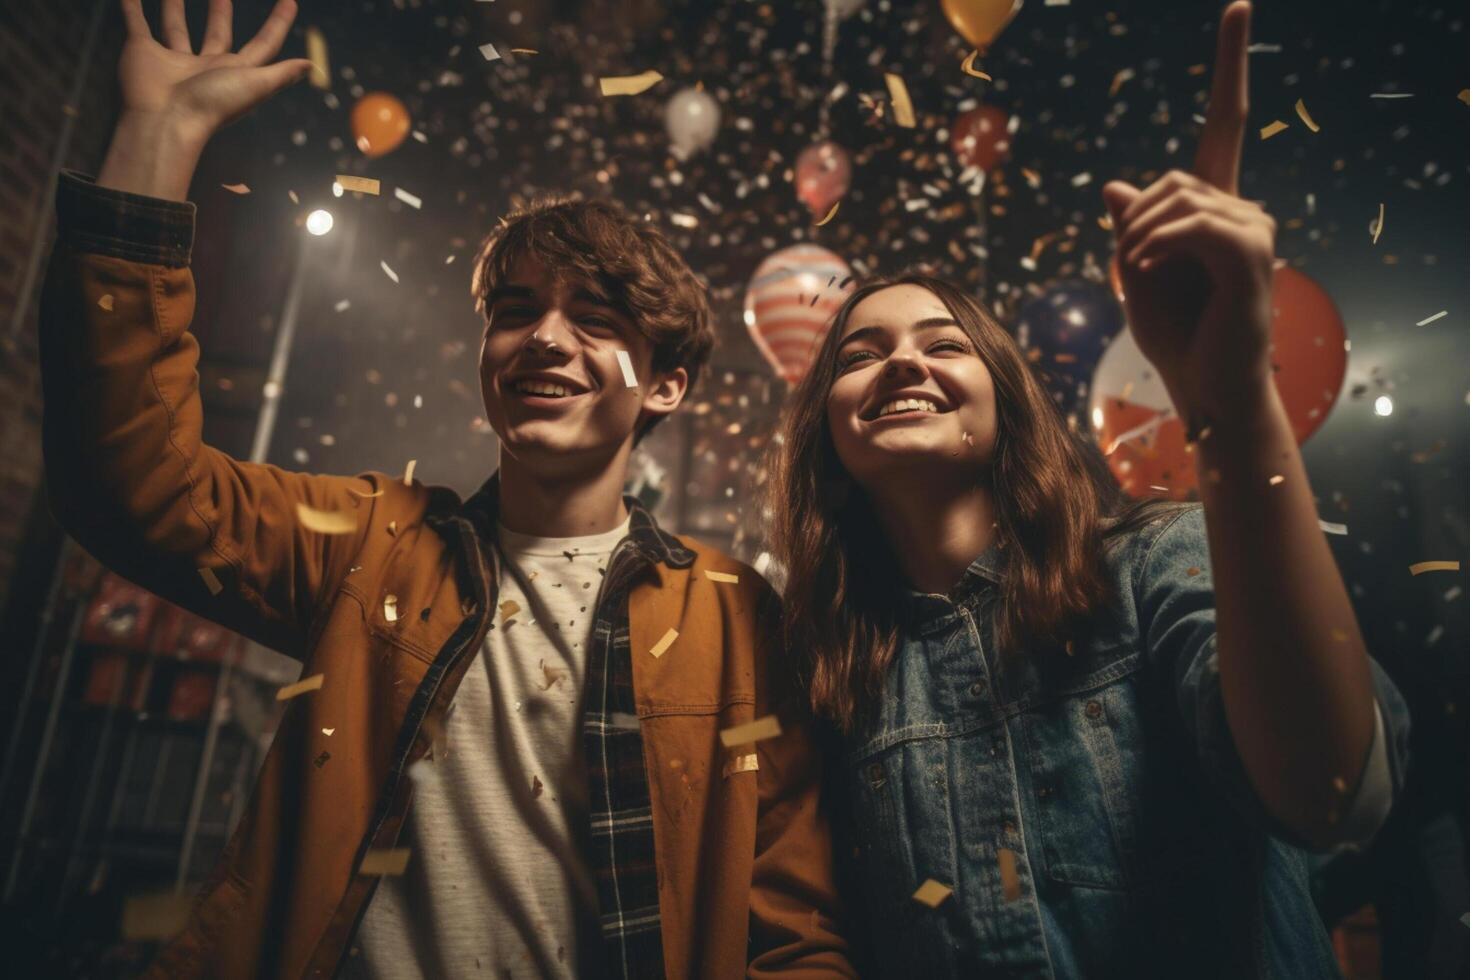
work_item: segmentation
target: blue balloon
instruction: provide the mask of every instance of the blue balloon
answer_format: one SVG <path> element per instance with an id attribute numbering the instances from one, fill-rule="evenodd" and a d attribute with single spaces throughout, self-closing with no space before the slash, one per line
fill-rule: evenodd
<path id="1" fill-rule="evenodd" d="M 1037 369 L 1043 381 L 1064 415 L 1071 415 L 1087 404 L 1088 386 L 1096 365 L 1108 343 L 1124 326 L 1124 311 L 1107 286 L 1086 280 L 1068 279 L 1050 283 L 1042 294 L 1023 305 L 1016 318 L 1013 332 L 1020 346 Z"/>

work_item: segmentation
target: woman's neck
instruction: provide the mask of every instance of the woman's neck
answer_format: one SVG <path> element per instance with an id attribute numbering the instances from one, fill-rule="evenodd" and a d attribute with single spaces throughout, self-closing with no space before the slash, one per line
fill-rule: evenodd
<path id="1" fill-rule="evenodd" d="M 913 587 L 926 593 L 945 594 L 952 588 L 976 557 L 989 547 L 995 535 L 993 498 L 989 487 L 976 482 L 945 488 L 916 479 L 868 491 L 869 499 L 904 576 Z"/>

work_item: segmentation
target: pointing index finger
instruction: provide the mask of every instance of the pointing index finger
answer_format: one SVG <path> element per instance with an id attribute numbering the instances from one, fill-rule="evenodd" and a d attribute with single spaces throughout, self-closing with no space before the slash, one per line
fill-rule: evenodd
<path id="1" fill-rule="evenodd" d="M 1248 46 L 1251 6 L 1246 0 L 1237 0 L 1227 7 L 1222 15 L 1219 29 L 1210 100 L 1194 166 L 1195 174 L 1213 185 L 1232 194 L 1237 192 L 1243 138 L 1248 110 Z"/>

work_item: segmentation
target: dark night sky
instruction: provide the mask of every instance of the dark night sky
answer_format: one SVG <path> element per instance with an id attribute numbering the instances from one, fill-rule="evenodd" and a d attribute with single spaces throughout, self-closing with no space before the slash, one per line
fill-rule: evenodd
<path id="1" fill-rule="evenodd" d="M 773 248 L 813 239 L 873 272 L 923 263 L 981 290 L 1005 320 L 1056 277 L 1095 276 L 1111 254 L 1098 189 L 1112 176 L 1145 181 L 1168 166 L 1188 166 L 1204 101 L 1219 5 L 1191 0 L 1050 6 L 1031 0 L 982 61 L 994 84 L 963 75 L 957 65 L 968 49 L 939 14 L 939 2 L 869 3 L 841 27 L 831 76 L 823 76 L 821 2 L 618 2 L 305 0 L 286 55 L 304 54 L 303 25 L 320 26 L 332 51 L 332 94 L 300 85 L 232 127 L 212 147 L 196 187 L 205 272 L 234 282 L 201 286 L 202 308 L 221 318 L 216 349 L 201 327 L 206 359 L 229 346 L 266 358 L 299 216 L 324 202 L 339 219 L 314 260 L 271 459 L 289 467 L 335 472 L 401 469 L 414 456 L 420 478 L 470 492 L 494 466 L 494 442 L 481 423 L 475 366 L 480 326 L 468 300 L 469 261 L 478 240 L 515 196 L 553 188 L 612 195 L 663 226 L 713 288 L 722 333 L 713 372 L 687 422 L 666 426 L 647 446 L 665 467 L 683 432 L 695 441 L 695 501 L 684 526 L 718 537 L 749 521 L 738 511 L 783 394 L 745 335 L 739 309 L 747 277 Z M 1470 398 L 1466 217 L 1470 215 L 1470 106 L 1456 96 L 1470 85 L 1464 11 L 1448 4 L 1379 3 L 1258 3 L 1253 31 L 1252 108 L 1241 193 L 1264 202 L 1281 224 L 1277 253 L 1325 285 L 1343 313 L 1352 346 L 1344 392 L 1327 423 L 1304 447 L 1323 519 L 1348 524 L 1349 535 L 1332 539 L 1375 653 L 1392 667 L 1418 707 L 1420 731 L 1462 746 L 1467 623 L 1457 575 L 1410 577 L 1410 561 L 1462 558 L 1470 541 L 1465 492 Z M 831 225 L 815 229 L 794 196 L 788 170 L 817 127 L 822 97 L 841 81 L 848 90 L 831 105 L 831 136 L 855 154 L 854 188 Z M 979 201 L 959 187 L 943 131 L 961 108 L 984 101 L 1019 119 L 1012 152 Z M 372 162 L 354 151 L 346 114 L 362 89 L 391 91 L 407 103 L 422 138 Z M 681 164 L 668 153 L 662 106 L 678 89 L 701 82 L 720 102 L 724 121 L 714 147 Z M 913 131 L 870 119 L 858 96 L 884 97 L 884 71 L 904 76 L 921 119 Z M 601 98 L 596 78 L 655 68 L 666 81 L 636 98 Z M 384 197 L 331 199 L 333 173 L 380 177 Z M 238 2 L 237 40 L 264 17 L 267 2 Z M 977 243 L 983 203 L 988 262 L 953 246 Z M 1054 233 L 1032 270 L 1021 265 L 1038 237 Z M 1322 129 L 1311 134 L 1292 109 L 1300 97 Z M 421 212 L 392 199 L 397 185 L 424 199 Z M 1257 130 L 1275 118 L 1290 128 L 1263 142 Z M 487 64 L 476 48 L 488 41 L 505 56 Z M 1382 202 L 1386 220 L 1376 245 L 1369 230 Z M 239 198 L 217 187 L 238 181 L 253 189 Z M 1390 417 L 1373 412 L 1380 394 L 1394 400 Z M 695 228 L 674 226 L 670 214 L 694 216 Z M 912 212 L 902 202 L 929 195 L 932 203 Z M 383 260 L 401 276 L 396 286 L 379 269 Z M 1422 328 L 1415 323 L 1443 309 L 1448 315 Z"/>

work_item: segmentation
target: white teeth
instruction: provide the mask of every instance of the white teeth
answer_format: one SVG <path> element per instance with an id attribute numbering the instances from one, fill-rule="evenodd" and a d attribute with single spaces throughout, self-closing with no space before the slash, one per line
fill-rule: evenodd
<path id="1" fill-rule="evenodd" d="M 561 397 L 570 394 L 569 390 L 561 385 L 532 380 L 516 382 L 515 390 L 522 393 L 538 395 L 547 395 L 555 397 Z"/>
<path id="2" fill-rule="evenodd" d="M 930 413 L 937 413 L 938 409 L 935 403 L 927 400 L 915 399 L 900 399 L 889 402 L 882 407 L 877 417 L 882 417 L 896 412 L 907 411 L 922 411 Z"/>

